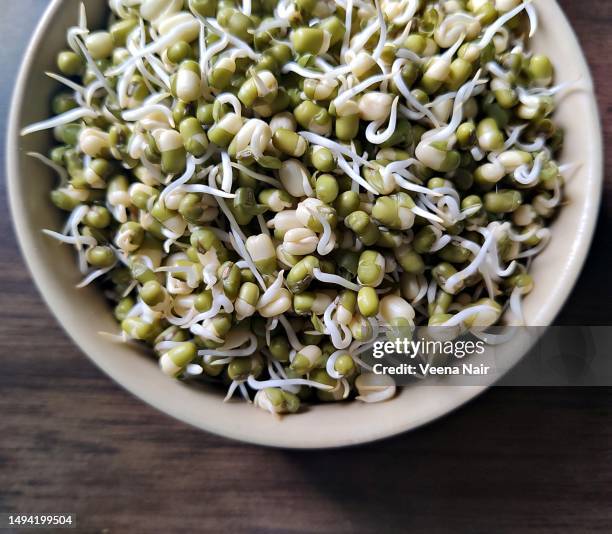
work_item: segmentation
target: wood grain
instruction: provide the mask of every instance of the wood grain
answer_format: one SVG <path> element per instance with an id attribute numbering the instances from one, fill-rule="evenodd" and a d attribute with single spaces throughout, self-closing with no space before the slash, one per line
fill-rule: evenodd
<path id="1" fill-rule="evenodd" d="M 223 532 L 514 532 L 610 532 L 612 523 L 612 391 L 608 389 L 493 389 L 455 414 L 416 432 L 365 447 L 329 452 L 289 452 L 258 448 L 229 441 L 192 429 L 159 413 L 135 399 L 100 373 L 77 349 L 58 326 L 33 287 L 14 241 L 3 186 L 0 193 L 3 210 L 0 226 L 0 512 L 76 512 L 80 532 Z M 558 321 L 564 324 L 609 324 L 612 205 L 612 180 L 607 177 L 599 228 L 584 274 Z M 612 142 L 612 39 L 612 3 L 607 0 L 561 0 L 585 48 L 596 81 L 606 145 Z M 11 83 L 30 30 L 47 2 L 43 0 L 4 2 L 0 28 L 4 54 L 0 56 L 0 113 L 6 114 Z M 612 152 L 606 155 L 606 171 L 612 170 Z"/>

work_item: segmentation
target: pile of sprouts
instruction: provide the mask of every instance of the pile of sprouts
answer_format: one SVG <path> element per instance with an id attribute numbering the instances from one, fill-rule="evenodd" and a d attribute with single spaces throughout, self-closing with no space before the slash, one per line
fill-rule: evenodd
<path id="1" fill-rule="evenodd" d="M 374 375 L 363 357 L 385 327 L 443 326 L 480 335 L 504 315 L 517 325 L 524 321 L 520 300 L 534 288 L 528 264 L 550 241 L 549 224 L 563 200 L 563 170 L 555 161 L 564 136 L 551 118 L 555 105 L 554 69 L 548 57 L 531 53 L 526 44 L 537 28 L 537 13 L 529 0 L 244 0 L 241 5 L 231 0 L 111 0 L 107 31 L 91 31 L 82 6 L 78 24 L 67 32 L 68 48 L 57 55 L 59 74 L 47 73 L 63 87 L 53 101 L 54 117 L 23 129 L 23 135 L 52 129 L 57 144 L 48 155 L 30 154 L 56 171 L 60 181 L 50 200 L 68 215 L 64 230 L 46 234 L 76 249 L 83 287 L 95 281 L 114 304 L 114 313 L 121 326 L 121 340 L 150 345 L 164 374 L 181 379 L 225 384 L 228 400 L 235 394 L 274 414 L 296 412 L 304 400 L 380 402 L 396 394 L 392 379 Z"/>

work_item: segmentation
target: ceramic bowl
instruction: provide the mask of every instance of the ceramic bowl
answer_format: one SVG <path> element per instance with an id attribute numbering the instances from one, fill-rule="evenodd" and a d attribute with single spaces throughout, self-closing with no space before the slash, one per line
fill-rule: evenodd
<path id="1" fill-rule="evenodd" d="M 20 127 L 49 117 L 49 99 L 58 86 L 43 73 L 54 68 L 55 54 L 65 46 L 66 29 L 77 21 L 78 3 L 73 0 L 54 0 L 50 4 L 27 49 L 15 87 L 8 136 L 8 179 L 11 210 L 21 249 L 41 294 L 61 324 L 83 351 L 106 373 L 133 394 L 169 415 L 209 432 L 252 443 L 289 448 L 316 448 L 346 446 L 377 440 L 412 429 L 446 414 L 482 392 L 487 386 L 455 386 L 452 381 L 423 382 L 404 388 L 396 398 L 384 403 L 368 405 L 357 402 L 314 406 L 299 414 L 279 419 L 242 402 L 223 403 L 218 392 L 173 381 L 162 374 L 154 360 L 130 346 L 119 344 L 99 335 L 99 331 L 116 332 L 117 326 L 105 298 L 94 288 L 74 289 L 79 277 L 72 248 L 61 245 L 43 235 L 41 228 L 61 228 L 62 216 L 47 199 L 55 178 L 38 162 L 26 156 L 27 151 L 47 152 L 51 141 L 48 133 L 19 138 Z M 589 70 L 575 35 L 557 3 L 552 0 L 536 1 L 540 17 L 540 27 L 532 47 L 550 56 L 556 68 L 558 82 L 581 80 L 582 90 L 566 96 L 560 106 L 556 119 L 566 128 L 566 147 L 561 161 L 581 164 L 567 188 L 568 204 L 555 222 L 552 242 L 533 263 L 535 289 L 525 301 L 525 314 L 530 325 L 549 325 L 560 310 L 574 285 L 585 260 L 594 231 L 602 187 L 602 151 L 599 121 Z M 105 21 L 106 1 L 86 1 L 90 27 L 101 27 Z M 510 356 L 515 360 L 523 356 L 526 347 L 515 349 Z"/>

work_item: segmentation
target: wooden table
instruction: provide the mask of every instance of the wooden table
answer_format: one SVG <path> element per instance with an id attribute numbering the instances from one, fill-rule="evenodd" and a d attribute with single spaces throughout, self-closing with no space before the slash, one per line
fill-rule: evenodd
<path id="1" fill-rule="evenodd" d="M 0 226 L 0 512 L 76 512 L 80 532 L 224 531 L 231 532 L 420 532 L 611 532 L 612 524 L 612 390 L 495 388 L 449 417 L 410 434 L 365 447 L 327 452 L 286 452 L 243 445 L 203 433 L 163 415 L 129 395 L 96 369 L 60 329 L 34 288 L 16 246 L 8 215 L 3 211 Z M 568 324 L 605 324 L 610 322 L 610 229 L 612 225 L 612 183 L 608 179 L 597 237 L 585 271 L 558 322 Z M 595 76 L 607 144 L 612 141 L 612 3 L 607 0 L 561 0 L 582 41 Z M 3 1 L 0 23 L 1 114 L 5 115 L 19 57 L 46 0 Z M 6 198 L 3 181 L 0 193 L 4 209 Z M 607 168 L 612 169 L 612 153 L 608 153 Z"/>

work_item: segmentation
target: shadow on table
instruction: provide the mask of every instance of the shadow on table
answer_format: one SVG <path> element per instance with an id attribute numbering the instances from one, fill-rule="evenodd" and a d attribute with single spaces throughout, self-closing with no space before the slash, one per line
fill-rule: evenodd
<path id="1" fill-rule="evenodd" d="M 597 229 L 584 267 L 576 285 L 561 312 L 554 323 L 560 325 L 584 326 L 607 325 L 612 324 L 612 313 L 608 304 L 612 299 L 612 286 L 609 282 L 610 270 L 612 263 L 612 250 L 609 245 L 609 233 L 612 226 L 612 197 L 608 202 L 605 196 L 599 215 Z"/>
<path id="2" fill-rule="evenodd" d="M 577 520 L 596 510 L 583 503 L 609 502 L 610 490 L 601 477 L 601 471 L 609 468 L 612 431 L 601 432 L 601 415 L 609 415 L 612 402 L 609 390 L 570 388 L 496 388 L 454 414 L 417 431 L 365 446 L 341 450 L 285 453 L 287 461 L 301 471 L 305 493 L 315 492 L 326 505 L 312 512 L 329 514 L 330 520 L 338 522 L 338 531 L 377 532 L 406 532 L 408 528 L 431 531 L 477 532 L 488 531 L 496 524 L 502 530 L 522 529 L 530 523 L 569 525 L 573 516 Z M 575 506 L 576 502 L 582 503 L 579 511 Z"/>

